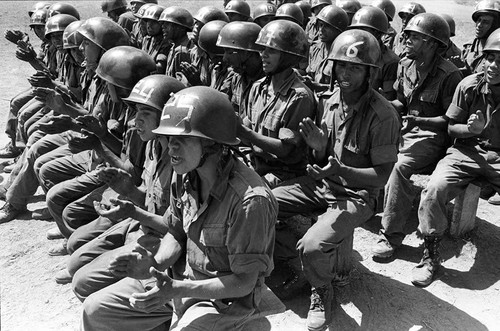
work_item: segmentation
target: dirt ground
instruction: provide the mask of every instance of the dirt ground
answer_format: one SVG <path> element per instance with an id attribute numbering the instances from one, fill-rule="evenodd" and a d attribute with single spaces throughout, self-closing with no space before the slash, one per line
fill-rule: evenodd
<path id="1" fill-rule="evenodd" d="M 477 215 L 477 228 L 465 239 L 444 238 L 442 251 L 444 262 L 437 280 L 425 289 L 413 287 L 409 280 L 412 267 L 419 261 L 421 254 L 421 242 L 416 233 L 417 221 L 415 213 L 408 221 L 406 238 L 403 246 L 392 259 L 385 264 L 372 261 L 370 249 L 377 239 L 377 233 L 380 227 L 380 214 L 373 218 L 362 227 L 355 230 L 354 241 L 353 268 L 350 284 L 336 290 L 337 309 L 330 330 L 473 330 L 500 330 L 500 238 L 500 207 L 492 206 L 481 200 Z M 46 231 L 55 225 L 50 221 L 35 221 L 29 213 L 11 222 L 0 225 L 0 242 L 1 330 L 78 330 L 81 305 L 72 293 L 70 285 L 57 285 L 54 280 L 54 274 L 65 266 L 66 257 L 51 257 L 46 253 L 53 243 L 44 238 Z M 0 44 L 0 131 L 4 128 L 10 99 L 28 86 L 26 78 L 32 71 L 15 59 L 13 46 L 1 37 Z M 288 307 L 285 313 L 271 316 L 254 330 L 304 330 L 309 298 L 304 294 L 284 303 Z M 464 6 L 452 1 L 421 1 L 428 11 L 453 14 L 457 22 L 457 36 L 454 41 L 460 46 L 474 32 L 470 18 L 473 1 L 460 1 Z M 19 28 L 26 31 L 27 18 L 26 13 L 35 1 L 0 1 L 0 30 Z M 80 9 L 83 19 L 99 14 L 99 1 L 68 1 Z M 44 196 L 39 192 L 33 197 L 28 209 L 32 211 L 44 207 Z M 189 9 L 195 9 L 210 1 L 199 0 L 181 3 Z M 0 147 L 7 141 L 5 135 L 0 135 Z M 399 9 L 406 1 L 395 1 Z M 182 1 L 169 1 L 168 5 L 180 4 Z M 222 1 L 215 0 L 211 2 L 219 6 Z M 160 0 L 160 4 L 167 5 L 166 1 Z M 9 175 L 2 174 L 3 181 Z M 250 1 L 253 5 L 259 1 Z"/>

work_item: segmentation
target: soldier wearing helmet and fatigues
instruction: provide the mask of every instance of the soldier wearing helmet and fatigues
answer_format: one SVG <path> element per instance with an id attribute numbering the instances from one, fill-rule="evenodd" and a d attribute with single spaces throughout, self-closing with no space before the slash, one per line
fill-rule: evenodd
<path id="1" fill-rule="evenodd" d="M 395 38 L 397 33 L 391 25 L 390 22 L 392 22 L 394 18 L 396 10 L 395 6 L 391 0 L 376 0 L 371 3 L 371 6 L 376 7 L 384 11 L 387 17 L 389 23 L 388 28 L 386 32 L 382 37 L 382 41 L 388 48 L 392 50 Z"/>
<path id="2" fill-rule="evenodd" d="M 147 52 L 150 56 L 154 58 L 156 63 L 157 68 L 156 73 L 166 74 L 165 73 L 167 62 L 167 55 L 171 47 L 171 43 L 168 39 L 164 38 L 161 22 L 159 20 L 161 13 L 164 11 L 165 7 L 157 5 L 152 5 L 147 8 L 142 15 L 141 20 L 145 20 L 147 35 L 143 37 L 141 49 Z"/>
<path id="3" fill-rule="evenodd" d="M 475 38 L 470 42 L 464 44 L 462 52 L 462 59 L 466 64 L 468 70 L 464 71 L 464 76 L 474 73 L 479 73 L 483 71 L 482 65 L 485 57 L 482 51 L 484 45 L 490 34 L 500 26 L 500 2 L 495 0 L 483 0 L 476 3 L 475 10 L 472 15 L 472 18 L 475 23 Z"/>
<path id="4" fill-rule="evenodd" d="M 261 54 L 263 67 L 266 77 L 255 82 L 250 91 L 245 109 L 246 113 L 242 125 L 239 126 L 238 135 L 244 143 L 252 147 L 251 159 L 255 171 L 269 182 L 270 186 L 274 186 L 284 180 L 296 177 L 304 173 L 307 160 L 307 154 L 306 147 L 298 133 L 298 123 L 305 117 L 314 117 L 314 95 L 298 77 L 293 68 L 299 61 L 307 56 L 308 42 L 304 31 L 298 24 L 285 20 L 277 20 L 269 23 L 261 30 L 256 43 L 265 47 Z"/>
<path id="5" fill-rule="evenodd" d="M 325 6 L 332 5 L 332 0 L 311 0 L 311 8 L 313 15 L 307 24 L 305 30 L 308 40 L 309 44 L 313 44 L 319 37 L 319 23 L 317 20 L 317 16 Z"/>
<path id="6" fill-rule="evenodd" d="M 230 0 L 225 6 L 224 11 L 229 18 L 229 22 L 238 21 L 247 21 L 251 18 L 251 14 L 250 5 L 246 1 L 242 0 Z"/>
<path id="7" fill-rule="evenodd" d="M 393 46 L 393 50 L 395 54 L 402 58 L 404 55 L 405 47 L 406 43 L 406 39 L 404 31 L 408 23 L 415 15 L 426 12 L 424 7 L 420 3 L 410 2 L 404 6 L 399 10 L 398 15 L 401 19 L 402 24 L 401 31 L 395 36 Z"/>
<path id="8" fill-rule="evenodd" d="M 325 330 L 331 322 L 333 306 L 335 301 L 332 283 L 335 277 L 335 270 L 331 262 L 338 246 L 355 228 L 369 219 L 373 214 L 379 190 L 383 187 L 397 158 L 400 125 L 398 115 L 388 101 L 370 87 L 369 77 L 376 68 L 380 54 L 379 42 L 369 32 L 358 30 L 348 30 L 339 35 L 333 45 L 329 58 L 334 61 L 334 75 L 332 81 L 332 89 L 321 96 L 319 104 L 319 112 L 316 123 L 310 118 L 305 118 L 300 124 L 300 133 L 312 151 L 312 163 L 307 166 L 308 175 L 285 182 L 273 189 L 279 208 L 278 220 L 282 220 L 298 214 L 311 213 L 320 213 L 318 220 L 298 242 L 285 240 L 277 234 L 276 247 L 288 247 L 288 256 L 280 257 L 292 260 L 300 259 L 303 271 L 294 270 L 301 273 L 302 285 L 309 283 L 312 287 L 311 302 L 307 319 L 307 330 Z M 296 282 L 296 278 L 292 276 L 291 281 Z"/>
<path id="9" fill-rule="evenodd" d="M 403 141 L 398 158 L 385 189 L 384 210 L 381 223 L 382 227 L 378 243 L 372 248 L 373 258 L 383 259 L 391 257 L 396 249 L 401 245 L 405 235 L 403 229 L 411 211 L 415 194 L 411 180 L 412 174 L 427 173 L 433 170 L 437 163 L 445 154 L 446 150 L 450 144 L 450 139 L 447 133 L 447 119 L 446 112 L 451 102 L 455 89 L 462 77 L 457 67 L 439 55 L 441 50 L 447 47 L 450 33 L 448 24 L 440 15 L 428 13 L 422 13 L 413 17 L 406 27 L 405 32 L 408 36 L 406 43 L 406 57 L 400 61 L 397 80 L 394 86 L 397 91 L 398 99 L 392 102 L 403 117 L 403 128 L 401 132 Z"/>
<path id="10" fill-rule="evenodd" d="M 362 7 L 360 2 L 357 0 L 336 0 L 336 5 L 341 8 L 347 13 L 349 25 L 351 24 L 354 14 Z"/>
<path id="11" fill-rule="evenodd" d="M 347 28 L 352 29 L 359 29 L 367 31 L 374 35 L 379 42 L 379 44 L 381 51 L 381 57 L 378 64 L 379 68 L 374 77 L 370 77 L 372 87 L 385 97 L 388 100 L 392 100 L 396 99 L 396 92 L 393 86 L 396 80 L 398 65 L 400 58 L 390 49 L 383 43 L 382 37 L 388 30 L 388 22 L 387 17 L 383 11 L 376 7 L 366 6 L 357 11 L 353 17 L 352 24 Z"/>
<path id="12" fill-rule="evenodd" d="M 228 62 L 234 72 L 231 82 L 231 89 L 228 94 L 235 111 L 242 119 L 245 117 L 245 106 L 247 102 L 250 90 L 254 82 L 263 77 L 262 62 L 259 52 L 263 50 L 263 47 L 255 43 L 261 30 L 259 26 L 255 23 L 247 22 L 231 22 L 221 29 L 217 45 L 224 48 L 224 60 Z"/>
<path id="13" fill-rule="evenodd" d="M 448 130 L 455 143 L 448 149 L 445 157 L 439 162 L 423 192 L 418 210 L 419 229 L 424 237 L 424 250 L 422 260 L 412 271 L 412 284 L 420 286 L 426 286 L 430 284 L 440 266 L 440 255 L 439 251 L 440 241 L 448 227 L 448 222 L 446 204 L 460 194 L 472 181 L 477 180 L 487 181 L 496 191 L 500 193 L 500 137 L 498 128 L 500 124 L 500 120 L 498 110 L 500 102 L 500 28 L 491 33 L 486 42 L 482 51 L 485 56 L 483 72 L 473 74 L 463 79 L 456 88 L 452 101 L 446 113 L 449 119 Z"/>
<path id="14" fill-rule="evenodd" d="M 452 16 L 445 14 L 440 14 L 440 16 L 444 18 L 447 22 L 450 28 L 450 38 L 448 46 L 442 53 L 442 57 L 447 60 L 454 64 L 462 71 L 462 74 L 465 78 L 465 74 L 468 69 L 466 63 L 462 59 L 462 52 L 452 40 L 451 37 L 455 37 L 455 22 Z"/>
<path id="15" fill-rule="evenodd" d="M 328 60 L 328 55 L 330 51 L 332 44 L 339 34 L 346 30 L 348 23 L 348 17 L 344 10 L 336 6 L 328 5 L 321 10 L 316 16 L 317 25 L 319 26 L 319 40 L 315 41 L 310 48 L 309 53 L 309 63 L 306 72 L 312 81 L 310 86 L 316 94 L 328 90 L 331 80 L 332 72 L 331 61 Z"/>
<path id="16" fill-rule="evenodd" d="M 253 22 L 259 25 L 261 28 L 274 19 L 277 10 L 276 6 L 270 3 L 262 3 L 255 7 L 253 14 Z"/>
<path id="17" fill-rule="evenodd" d="M 172 45 L 167 56 L 167 60 L 166 75 L 176 78 L 176 74 L 181 71 L 181 63 L 186 62 L 190 63 L 190 49 L 194 46 L 192 40 L 188 38 L 187 32 L 192 30 L 194 21 L 192 15 L 185 8 L 173 6 L 167 8 L 161 13 L 160 20 L 163 24 L 163 31 L 165 39 L 171 40 Z"/>
<path id="18" fill-rule="evenodd" d="M 120 254 L 110 265 L 111 272 L 125 278 L 91 295 L 83 302 L 83 330 L 98 330 L 111 323 L 121 330 L 152 330 L 165 322 L 172 315 L 168 310 L 172 301 L 174 310 L 170 330 L 205 329 L 209 326 L 215 330 L 241 330 L 248 319 L 255 313 L 260 302 L 264 278 L 274 269 L 272 260 L 277 204 L 268 187 L 258 175 L 233 156 L 228 147 L 240 143 L 236 136 L 236 119 L 230 103 L 225 95 L 207 87 L 190 87 L 175 94 L 165 105 L 160 124 L 155 133 L 169 136 L 169 152 L 175 173 L 172 182 L 170 207 L 162 218 L 169 229 L 158 247 L 138 249 L 147 260 L 142 266 L 136 265 L 136 252 Z M 160 282 L 150 285 L 143 280 L 152 276 Z M 164 271 L 171 267 L 171 278 Z M 145 305 L 150 307 L 148 314 L 144 309 Z"/>

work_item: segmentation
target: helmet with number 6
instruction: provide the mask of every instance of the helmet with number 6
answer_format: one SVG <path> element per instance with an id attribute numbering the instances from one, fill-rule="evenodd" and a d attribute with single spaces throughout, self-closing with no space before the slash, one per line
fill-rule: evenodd
<path id="1" fill-rule="evenodd" d="M 118 46 L 106 51 L 101 58 L 96 73 L 97 75 L 104 80 L 116 86 L 126 89 L 131 90 L 138 81 L 156 71 L 156 64 L 153 58 L 144 51 L 131 46 Z"/>
<path id="2" fill-rule="evenodd" d="M 173 95 L 166 103 L 162 113 L 159 127 L 152 132 L 162 135 L 174 136 L 197 137 L 211 140 L 217 143 L 229 145 L 236 145 L 240 142 L 236 135 L 237 125 L 236 116 L 227 95 L 209 87 L 201 86 L 194 86 L 182 90 Z"/>
<path id="3" fill-rule="evenodd" d="M 259 34 L 256 44 L 299 56 L 300 57 L 307 58 L 308 54 L 308 48 L 309 46 L 306 34 L 302 27 L 296 23 L 285 20 L 275 20 L 277 21 L 272 21 L 263 27 Z"/>
<path id="4" fill-rule="evenodd" d="M 378 63 L 381 53 L 379 43 L 375 37 L 369 32 L 361 30 L 354 29 L 352 30 L 348 30 L 342 33 L 336 38 L 328 58 L 330 60 L 347 62 L 365 65 L 377 68 L 379 67 Z"/>
<path id="5" fill-rule="evenodd" d="M 165 104 L 171 96 L 173 94 L 185 88 L 185 86 L 178 80 L 172 77 L 161 74 L 154 74 L 143 78 L 136 83 L 128 97 L 123 99 L 122 100 L 128 103 L 140 104 L 151 107 L 161 113 Z"/>
<path id="6" fill-rule="evenodd" d="M 80 15 L 77 9 L 73 6 L 69 4 L 65 3 L 54 3 L 49 7 L 48 12 L 48 17 L 51 17 L 58 14 L 66 14 L 71 15 L 78 19 L 80 19 Z"/>
<path id="7" fill-rule="evenodd" d="M 127 32 L 115 22 L 107 18 L 101 17 L 94 17 L 86 20 L 77 31 L 85 37 L 103 49 L 107 50 L 117 46 L 129 45 L 129 37 Z"/>

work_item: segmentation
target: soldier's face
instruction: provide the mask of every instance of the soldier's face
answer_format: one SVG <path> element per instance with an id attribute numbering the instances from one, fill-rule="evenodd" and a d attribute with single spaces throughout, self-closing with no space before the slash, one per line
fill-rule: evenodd
<path id="1" fill-rule="evenodd" d="M 141 140 L 146 141 L 154 139 L 156 135 L 151 131 L 158 127 L 160 119 L 160 112 L 148 106 L 137 104 L 137 111 L 135 121 L 135 126 Z"/>
<path id="2" fill-rule="evenodd" d="M 410 20 L 410 19 L 414 16 L 406 13 L 401 13 L 400 15 L 402 23 L 402 27 L 403 31 L 404 29 Z"/>
<path id="3" fill-rule="evenodd" d="M 87 67 L 97 67 L 97 65 L 101 52 L 101 48 L 92 42 L 87 39 L 84 39 L 80 47 L 84 55 L 85 59 L 87 63 Z"/>
<path id="4" fill-rule="evenodd" d="M 427 37 L 419 33 L 413 32 L 408 32 L 405 47 L 406 53 L 408 58 L 413 59 L 417 59 L 422 57 L 424 53 L 430 51 L 429 44 Z"/>
<path id="5" fill-rule="evenodd" d="M 487 54 L 486 59 L 484 65 L 484 69 L 485 77 L 487 82 L 492 85 L 496 85 L 500 84 L 500 52 L 491 52 Z"/>
<path id="6" fill-rule="evenodd" d="M 272 48 L 266 47 L 260 54 L 262 59 L 263 71 L 267 74 L 271 74 L 276 71 L 280 63 L 281 56 L 281 52 L 278 50 Z"/>
<path id="7" fill-rule="evenodd" d="M 134 14 L 138 12 L 138 11 L 143 4 L 144 6 L 144 4 L 140 2 L 135 2 L 135 1 L 130 3 L 130 7 L 132 11 Z"/>
<path id="8" fill-rule="evenodd" d="M 475 27 L 476 37 L 480 39 L 482 38 L 486 38 L 488 33 L 491 29 L 494 22 L 494 17 L 490 15 L 480 15 L 476 21 L 475 23 Z"/>
<path id="9" fill-rule="evenodd" d="M 62 37 L 63 33 L 61 32 L 57 32 L 50 34 L 50 38 L 51 42 L 56 48 L 58 50 L 62 50 L 63 48 L 63 42 Z"/>
<path id="10" fill-rule="evenodd" d="M 199 39 L 199 33 L 204 24 L 202 22 L 195 20 L 195 25 L 194 23 L 192 34 L 193 40 L 197 43 Z"/>
<path id="11" fill-rule="evenodd" d="M 196 169 L 200 163 L 203 153 L 203 146 L 200 138 L 194 137 L 173 136 L 169 137 L 168 149 L 168 153 L 171 158 L 171 163 L 173 168 L 177 174 L 185 174 Z"/>
<path id="12" fill-rule="evenodd" d="M 353 63 L 349 62 L 339 61 L 335 61 L 335 67 L 334 67 L 336 79 L 342 92 L 345 93 L 351 93 L 356 92 L 363 88 L 368 82 L 369 75 L 368 77 L 369 70 L 367 66 L 360 64 Z"/>
<path id="13" fill-rule="evenodd" d="M 35 26 L 34 25 L 33 30 L 35 34 L 40 40 L 44 40 L 45 36 L 45 27 L 43 26 Z"/>
<path id="14" fill-rule="evenodd" d="M 320 40 L 325 43 L 332 43 L 340 33 L 340 31 L 329 25 L 321 21 L 319 21 L 320 32 L 319 37 Z"/>
<path id="15" fill-rule="evenodd" d="M 154 20 L 146 20 L 146 26 L 147 34 L 151 36 L 155 36 L 161 33 L 162 33 L 162 24 Z"/>

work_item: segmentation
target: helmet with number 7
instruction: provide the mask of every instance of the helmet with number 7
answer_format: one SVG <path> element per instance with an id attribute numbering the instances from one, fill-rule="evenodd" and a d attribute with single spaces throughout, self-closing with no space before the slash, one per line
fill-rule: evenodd
<path id="1" fill-rule="evenodd" d="M 131 90 L 138 81 L 156 71 L 156 64 L 153 58 L 144 51 L 131 46 L 118 46 L 106 51 L 100 59 L 96 74 L 105 81 L 119 87 L 126 89 Z"/>
<path id="2" fill-rule="evenodd" d="M 138 81 L 133 88 L 130 94 L 127 98 L 123 98 L 122 100 L 128 103 L 140 104 L 151 107 L 161 113 L 165 104 L 171 96 L 173 94 L 185 88 L 185 86 L 178 80 L 172 77 L 161 74 L 155 74 L 153 75 L 147 76 Z"/>
<path id="3" fill-rule="evenodd" d="M 299 24 L 290 21 L 284 20 L 276 20 L 269 23 L 262 28 L 257 39 L 256 44 L 278 50 L 283 52 L 292 54 L 300 57 L 307 58 L 309 45 L 305 32 Z"/>
<path id="4" fill-rule="evenodd" d="M 347 62 L 365 65 L 377 68 L 379 68 L 378 62 L 380 58 L 381 54 L 379 43 L 375 37 L 370 32 L 354 29 L 352 30 L 348 30 L 342 33 L 336 38 L 328 58 L 330 60 Z"/>
<path id="5" fill-rule="evenodd" d="M 228 145 L 236 145 L 240 142 L 236 135 L 237 125 L 236 116 L 227 95 L 209 87 L 201 86 L 194 86 L 182 90 L 173 95 L 166 103 L 162 113 L 159 127 L 152 132 L 161 135 L 175 136 L 196 137 L 212 140 L 217 143 Z"/>

